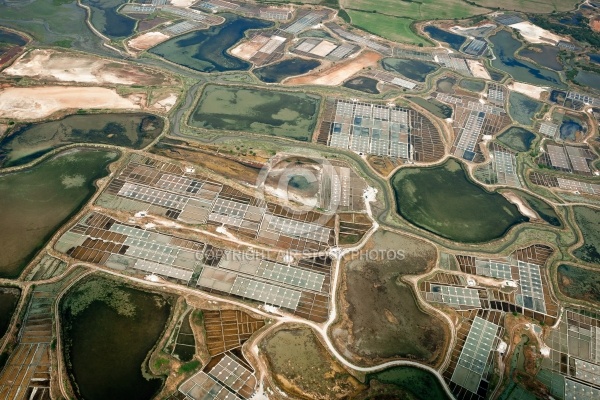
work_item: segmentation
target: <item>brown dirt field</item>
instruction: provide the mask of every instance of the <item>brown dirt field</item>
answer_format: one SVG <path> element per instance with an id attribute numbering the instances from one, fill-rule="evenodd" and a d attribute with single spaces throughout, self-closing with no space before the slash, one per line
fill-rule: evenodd
<path id="1" fill-rule="evenodd" d="M 173 84 L 172 80 L 161 72 L 155 71 L 137 66 L 83 54 L 46 49 L 37 49 L 26 53 L 14 62 L 4 73 L 13 76 L 24 76 L 44 80 L 98 84 L 147 85 L 168 85 Z"/>
<path id="2" fill-rule="evenodd" d="M 143 51 L 155 46 L 160 43 L 169 39 L 170 37 L 164 33 L 158 32 L 147 32 L 128 41 L 127 46 L 133 49 L 139 50 Z"/>
<path id="3" fill-rule="evenodd" d="M 27 88 L 13 87 L 7 88 L 0 91 L 0 118 L 9 118 L 26 120 L 44 118 L 58 111 L 66 109 L 126 109 L 137 110 L 142 108 L 139 96 L 133 95 L 122 97 L 113 89 L 98 87 L 76 87 L 54 86 L 46 86 L 42 87 L 31 87 Z"/>
<path id="4" fill-rule="evenodd" d="M 293 85 L 316 84 L 328 86 L 335 86 L 340 85 L 347 79 L 365 68 L 376 66 L 378 62 L 382 57 L 380 54 L 369 51 L 365 51 L 357 57 L 342 63 L 335 64 L 330 68 L 316 73 L 290 79 L 285 81 L 284 84 L 289 85 Z"/>
<path id="5" fill-rule="evenodd" d="M 261 167 L 254 166 L 230 159 L 223 155 L 212 151 L 204 151 L 200 149 L 191 149 L 181 146 L 163 144 L 154 147 L 151 151 L 156 154 L 192 163 L 212 171 L 227 178 L 252 185 L 256 184 Z"/>
<path id="6" fill-rule="evenodd" d="M 425 313 L 418 307 L 412 288 L 401 280 L 403 274 L 420 274 L 432 268 L 436 261 L 436 252 L 434 247 L 423 241 L 388 231 L 378 231 L 370 240 L 360 256 L 350 260 L 345 258 L 343 267 L 339 301 L 340 317 L 331 328 L 331 336 L 336 346 L 345 356 L 361 365 L 370 365 L 395 359 L 412 359 L 431 365 L 437 365 L 442 359 L 447 340 L 449 336 L 444 322 L 438 318 Z M 389 250 L 402 250 L 404 256 L 393 259 L 388 256 L 378 258 L 377 254 L 387 254 Z"/>
<path id="7" fill-rule="evenodd" d="M 270 371 L 278 386 L 286 392 L 296 397 L 325 400 L 331 400 L 345 398 L 352 398 L 366 388 L 332 357 L 311 330 L 306 328 L 293 328 L 289 326 L 270 334 L 260 343 L 261 353 L 266 360 Z"/>
<path id="8" fill-rule="evenodd" d="M 138 22 L 138 31 L 142 32 L 153 28 L 167 21 L 168 21 L 168 19 L 160 18 L 161 17 L 156 17 L 156 18 L 145 20 L 143 19 Z"/>
<path id="9" fill-rule="evenodd" d="M 597 17 L 590 21 L 590 25 L 591 29 L 595 32 L 600 32 L 600 17 Z"/>
<path id="10" fill-rule="evenodd" d="M 392 160 L 391 158 L 387 157 L 369 155 L 367 158 L 367 161 L 372 168 L 381 175 L 386 177 L 390 175 L 393 170 L 398 166 L 404 163 L 400 160 Z"/>

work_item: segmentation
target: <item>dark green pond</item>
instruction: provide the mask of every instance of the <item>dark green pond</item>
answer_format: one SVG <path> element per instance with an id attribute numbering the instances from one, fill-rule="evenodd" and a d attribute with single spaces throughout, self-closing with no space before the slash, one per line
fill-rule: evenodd
<path id="1" fill-rule="evenodd" d="M 512 118 L 520 124 L 529 126 L 533 125 L 535 115 L 541 110 L 543 103 L 542 103 L 517 92 L 511 92 L 509 98 L 509 113 Z"/>
<path id="2" fill-rule="evenodd" d="M 299 92 L 293 92 L 236 86 L 211 85 L 206 86 L 196 107 L 192 113 L 189 121 L 190 125 L 206 129 L 241 131 L 272 135 L 303 141 L 310 141 L 316 122 L 320 104 L 320 97 Z"/>
<path id="3" fill-rule="evenodd" d="M 20 294 L 20 290 L 16 288 L 0 287 L 0 338 L 4 336 L 9 326 L 10 322 L 19 300 Z"/>
<path id="4" fill-rule="evenodd" d="M 128 400 L 140 400 L 151 399 L 163 384 L 160 378 L 146 379 L 142 371 L 147 371 L 145 364 L 146 357 L 159 339 L 170 316 L 172 299 L 124 286 L 118 282 L 102 278 L 91 278 L 75 286 L 65 297 L 61 305 L 63 335 L 68 369 L 81 398 L 89 400 L 119 399 Z"/>
<path id="5" fill-rule="evenodd" d="M 529 206 L 545 221 L 551 225 L 558 227 L 562 226 L 561 220 L 559 216 L 555 211 L 550 204 L 540 199 L 525 192 L 518 191 L 517 194 L 526 201 Z"/>
<path id="6" fill-rule="evenodd" d="M 385 70 L 398 73 L 412 80 L 420 82 L 425 82 L 428 75 L 438 70 L 439 66 L 435 64 L 428 62 L 417 60 L 413 60 L 393 58 L 384 58 L 382 61 L 382 65 Z"/>
<path id="7" fill-rule="evenodd" d="M 395 193 L 397 212 L 406 220 L 424 229 L 451 240 L 463 242 L 485 242 L 502 237 L 513 226 L 529 220 L 519 213 L 517 208 L 497 192 L 488 192 L 468 178 L 461 164 L 452 158 L 441 165 L 427 168 L 403 168 L 392 177 L 391 184 Z"/>
<path id="8" fill-rule="evenodd" d="M 262 81 L 268 83 L 277 83 L 288 77 L 305 74 L 321 65 L 320 61 L 314 60 L 309 60 L 298 58 L 293 58 L 282 61 L 259 68 L 253 70 L 253 73 Z"/>
<path id="9" fill-rule="evenodd" d="M 73 143 L 91 143 L 108 144 L 138 149 L 147 146 L 161 133 L 164 127 L 164 119 L 153 115 L 144 113 L 125 113 L 123 114 L 105 114 L 71 115 L 56 121 L 37 123 L 22 124 L 15 126 L 9 136 L 0 140 L 0 165 L 6 167 L 25 164 L 57 148 Z"/>
<path id="10" fill-rule="evenodd" d="M 236 70 L 248 70 L 252 64 L 227 54 L 227 50 L 244 37 L 246 31 L 253 29 L 263 29 L 272 26 L 271 22 L 242 17 L 232 14 L 221 14 L 227 19 L 224 23 L 205 30 L 193 32 L 171 39 L 153 48 L 149 51 L 170 61 L 200 72 L 220 72 Z"/>
<path id="11" fill-rule="evenodd" d="M 367 374 L 367 384 L 372 385 L 372 381 L 376 380 L 382 383 L 393 385 L 404 391 L 409 393 L 415 398 L 419 400 L 446 400 L 448 397 L 440 383 L 432 374 L 422 369 L 413 367 L 393 367 L 377 373 Z"/>
<path id="12" fill-rule="evenodd" d="M 344 87 L 355 90 L 371 94 L 378 94 L 380 93 L 377 87 L 378 81 L 374 79 L 367 77 L 359 76 L 346 81 L 343 85 Z"/>
<path id="13" fill-rule="evenodd" d="M 529 151 L 531 145 L 536 138 L 535 134 L 530 131 L 520 127 L 512 127 L 507 130 L 499 135 L 497 139 L 499 142 L 511 148 L 520 152 L 524 152 Z"/>
<path id="14" fill-rule="evenodd" d="M 459 86 L 464 89 L 474 92 L 480 92 L 484 90 L 485 88 L 485 82 L 472 80 L 463 79 L 459 82 Z"/>
<path id="15" fill-rule="evenodd" d="M 173 352 L 182 361 L 191 361 L 196 353 L 196 341 L 194 338 L 194 332 L 190 323 L 190 314 L 187 314 L 184 318 L 179 329 L 179 333 L 177 336 L 177 343 Z"/>
<path id="16" fill-rule="evenodd" d="M 95 192 L 94 182 L 108 174 L 107 166 L 116 159 L 118 153 L 102 150 L 68 150 L 30 169 L 0 176 L 0 241 L 3 245 L 3 253 L 0 259 L 0 277 L 16 278 L 35 254 L 64 222 L 80 209 Z"/>
<path id="17" fill-rule="evenodd" d="M 123 38 L 132 35 L 135 29 L 136 24 L 136 20 L 119 13 L 117 11 L 123 4 L 127 3 L 127 0 L 81 0 L 81 3 L 91 8 L 91 24 L 103 34 L 112 38 Z"/>
<path id="18" fill-rule="evenodd" d="M 493 46 L 493 50 L 495 58 L 492 62 L 492 66 L 510 74 L 515 80 L 536 85 L 549 85 L 561 88 L 567 87 L 560 79 L 559 75 L 554 71 L 539 67 L 532 63 L 525 61 L 515 59 L 515 52 L 522 46 L 521 42 L 514 38 L 509 32 L 503 30 L 488 38 Z"/>
<path id="19" fill-rule="evenodd" d="M 433 98 L 429 99 L 425 99 L 421 97 L 408 97 L 411 101 L 419 105 L 427 110 L 437 117 L 444 119 L 452 117 L 453 112 L 453 108 Z"/>

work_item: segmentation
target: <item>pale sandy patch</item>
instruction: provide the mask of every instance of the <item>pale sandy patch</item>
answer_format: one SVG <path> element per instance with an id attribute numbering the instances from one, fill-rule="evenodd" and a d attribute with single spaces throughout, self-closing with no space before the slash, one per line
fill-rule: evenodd
<path id="1" fill-rule="evenodd" d="M 506 87 L 510 90 L 514 91 L 535 99 L 540 100 L 543 93 L 547 92 L 550 89 L 547 87 L 540 87 L 533 85 L 520 82 L 513 82 Z"/>
<path id="2" fill-rule="evenodd" d="M 66 109 L 140 109 L 143 96 L 136 96 L 122 97 L 113 89 L 98 87 L 74 87 L 52 86 L 20 88 L 15 87 L 7 88 L 0 91 L 0 117 L 26 120 L 44 118 L 58 111 Z"/>
<path id="3" fill-rule="evenodd" d="M 151 107 L 151 108 L 162 111 L 167 112 L 171 110 L 176 103 L 178 98 L 177 94 L 171 93 L 167 93 L 156 101 Z"/>
<path id="4" fill-rule="evenodd" d="M 100 84 L 147 85 L 171 84 L 170 79 L 162 73 L 126 63 L 78 53 L 46 49 L 35 49 L 23 55 L 10 67 L 4 70 L 4 74 L 12 76 L 23 76 L 52 81 Z"/>
<path id="5" fill-rule="evenodd" d="M 331 42 L 324 40 L 323 41 L 313 48 L 309 53 L 313 54 L 317 56 L 324 57 L 326 56 L 339 46 Z"/>
<path id="6" fill-rule="evenodd" d="M 556 44 L 560 41 L 569 41 L 567 38 L 554 34 L 534 24 L 529 21 L 523 21 L 509 26 L 519 31 L 525 40 L 529 41 L 531 43 L 552 44 Z"/>
<path id="7" fill-rule="evenodd" d="M 139 50 L 146 50 L 155 46 L 160 43 L 169 39 L 171 37 L 161 32 L 155 31 L 153 32 L 148 32 L 134 38 L 128 41 L 127 45 L 131 48 Z"/>
<path id="8" fill-rule="evenodd" d="M 192 6 L 197 0 L 169 0 L 169 3 L 174 6 L 177 7 L 187 8 Z"/>
<path id="9" fill-rule="evenodd" d="M 515 205 L 516 205 L 520 213 L 529 218 L 533 220 L 539 219 L 537 213 L 527 204 L 519 197 L 513 192 L 502 192 L 501 194 L 510 202 Z"/>
<path id="10" fill-rule="evenodd" d="M 474 77 L 478 78 L 482 78 L 487 80 L 491 80 L 491 77 L 489 73 L 485 67 L 480 61 L 474 60 L 467 60 L 467 62 L 472 73 Z"/>
<path id="11" fill-rule="evenodd" d="M 242 43 L 230 50 L 231 54 L 239 58 L 246 60 L 250 59 L 269 41 L 269 37 L 259 35 L 255 37 L 250 41 Z"/>
<path id="12" fill-rule="evenodd" d="M 344 62 L 333 65 L 329 68 L 314 74 L 311 74 L 286 80 L 284 83 L 290 85 L 315 84 L 330 86 L 336 86 L 341 84 L 347 79 L 367 67 L 374 67 L 382 57 L 380 54 L 373 52 L 364 52 L 359 56 Z"/>

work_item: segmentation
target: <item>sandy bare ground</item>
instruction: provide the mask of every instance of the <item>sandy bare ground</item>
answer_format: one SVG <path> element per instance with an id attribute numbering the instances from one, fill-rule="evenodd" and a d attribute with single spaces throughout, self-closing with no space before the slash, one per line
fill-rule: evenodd
<path id="1" fill-rule="evenodd" d="M 262 35 L 258 35 L 250 41 L 242 43 L 237 46 L 230 51 L 232 55 L 245 60 L 249 60 L 269 41 L 268 37 Z"/>
<path id="2" fill-rule="evenodd" d="M 590 22 L 590 26 L 593 31 L 596 32 L 600 32 L 600 17 L 594 17 Z"/>
<path id="3" fill-rule="evenodd" d="M 177 94 L 171 93 L 167 93 L 159 98 L 150 108 L 152 108 L 160 111 L 167 112 L 171 110 L 176 103 L 178 98 Z"/>
<path id="4" fill-rule="evenodd" d="M 314 74 L 307 75 L 290 79 L 285 81 L 284 84 L 291 85 L 314 84 L 329 86 L 336 86 L 341 84 L 347 79 L 363 69 L 369 67 L 374 67 L 382 57 L 380 54 L 368 51 L 355 58 L 342 63 L 338 63 L 327 69 Z"/>
<path id="5" fill-rule="evenodd" d="M 491 77 L 489 73 L 485 67 L 480 61 L 474 60 L 467 60 L 470 69 L 473 74 L 474 77 L 478 78 L 482 78 L 487 80 L 491 80 Z"/>
<path id="6" fill-rule="evenodd" d="M 189 7 L 194 4 L 197 0 L 169 0 L 168 2 L 172 5 L 176 7 L 188 8 Z"/>
<path id="7" fill-rule="evenodd" d="M 539 27 L 528 21 L 523 21 L 509 26 L 519 31 L 525 40 L 529 41 L 530 43 L 553 44 L 557 44 L 560 40 L 569 41 L 568 39 L 552 33 L 540 27 Z"/>
<path id="8" fill-rule="evenodd" d="M 66 109 L 138 109 L 142 108 L 143 97 L 139 95 L 131 95 L 127 97 L 122 97 L 113 89 L 98 87 L 76 87 L 54 86 L 44 86 L 27 88 L 15 87 L 7 88 L 0 91 L 0 118 L 7 118 L 24 120 L 44 118 L 58 111 Z"/>
<path id="9" fill-rule="evenodd" d="M 543 93 L 547 92 L 550 89 L 547 87 L 539 87 L 534 85 L 518 82 L 513 82 L 507 86 L 508 90 L 514 91 L 535 99 L 540 100 Z"/>
<path id="10" fill-rule="evenodd" d="M 155 31 L 145 33 L 132 39 L 127 42 L 127 46 L 133 49 L 143 51 L 153 47 L 160 43 L 169 39 L 171 37 L 161 32 Z"/>
<path id="11" fill-rule="evenodd" d="M 98 84 L 151 85 L 171 84 L 170 79 L 162 73 L 124 63 L 78 53 L 44 49 L 36 49 L 24 54 L 10 67 L 3 71 L 4 74 L 15 76 L 24 76 L 44 80 Z"/>
<path id="12" fill-rule="evenodd" d="M 511 192 L 504 192 L 500 194 L 502 194 L 508 201 L 517 206 L 519 212 L 525 216 L 531 218 L 529 219 L 535 220 L 539 219 L 537 213 L 530 207 L 519 197 L 515 193 Z"/>

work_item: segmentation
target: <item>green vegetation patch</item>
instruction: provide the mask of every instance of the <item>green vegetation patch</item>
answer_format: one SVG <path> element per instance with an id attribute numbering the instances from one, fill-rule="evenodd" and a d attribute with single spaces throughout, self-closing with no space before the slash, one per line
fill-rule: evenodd
<path id="1" fill-rule="evenodd" d="M 395 193 L 398 213 L 408 221 L 424 229 L 451 240 L 463 242 L 485 242 L 502 237 L 513 226 L 529 220 L 519 213 L 517 207 L 509 202 L 499 193 L 487 191 L 469 179 L 461 164 L 452 158 L 440 166 L 425 168 L 405 168 L 398 171 L 390 180 Z"/>
<path id="2" fill-rule="evenodd" d="M 120 315 L 131 317 L 135 315 L 136 311 L 135 307 L 131 301 L 131 294 L 116 282 L 111 280 L 101 279 L 96 279 L 92 280 L 88 280 L 76 287 L 65 301 L 64 306 L 68 308 L 71 316 L 75 317 L 88 308 L 92 302 L 99 301 L 110 307 Z"/>
<path id="3" fill-rule="evenodd" d="M 390 40 L 417 45 L 431 45 L 428 41 L 416 33 L 411 27 L 415 22 L 434 18 L 439 19 L 445 19 L 464 18 L 489 12 L 490 11 L 479 7 L 474 4 L 461 0 L 447 0 L 442 2 L 437 0 L 404 1 L 390 0 L 341 0 L 340 4 L 347 12 L 351 18 L 351 23 L 355 26 Z"/>
<path id="4" fill-rule="evenodd" d="M 575 214 L 575 218 L 583 236 L 584 244 L 573 252 L 575 256 L 584 261 L 592 263 L 600 264 L 600 211 L 586 207 L 581 206 L 577 206 L 573 208 Z"/>
<path id="5" fill-rule="evenodd" d="M 600 302 L 600 275 L 597 270 L 592 270 L 581 268 L 575 266 L 563 264 L 559 266 L 557 270 L 558 274 L 558 282 L 560 291 L 569 297 L 580 300 Z"/>
<path id="6" fill-rule="evenodd" d="M 317 96 L 294 92 L 289 92 L 241 87 L 231 87 L 212 85 L 206 86 L 198 103 L 190 118 L 190 125 L 206 129 L 241 131 L 277 136 L 302 141 L 310 141 L 317 119 L 321 99 Z"/>
<path id="7" fill-rule="evenodd" d="M 76 1 L 58 0 L 54 1 L 44 0 L 36 0 L 23 2 L 10 2 L 10 5 L 3 5 L 0 15 L 0 24 L 31 34 L 41 44 L 51 45 L 56 42 L 70 40 L 81 46 L 90 47 L 100 43 L 100 39 L 93 34 L 86 24 L 86 11 L 77 5 Z"/>
<path id="8" fill-rule="evenodd" d="M 181 365 L 179 369 L 180 374 L 181 373 L 187 373 L 195 371 L 201 365 L 200 361 L 196 360 L 195 360 L 188 362 Z"/>
<path id="9" fill-rule="evenodd" d="M 554 11 L 565 11 L 574 9 L 581 0 L 542 0 L 544 1 L 536 0 L 505 0 L 500 2 L 496 0 L 471 0 L 470 2 L 477 5 L 493 9 L 516 10 L 522 12 L 545 13 L 550 13 Z"/>
<path id="10" fill-rule="evenodd" d="M 297 395 L 308 398 L 328 398 L 327 396 L 335 391 L 340 398 L 353 394 L 364 387 L 339 364 L 335 361 L 317 339 L 311 329 L 304 328 L 298 329 L 286 329 L 280 330 L 261 344 L 262 350 L 266 355 L 275 378 L 281 386 Z"/>
<path id="11" fill-rule="evenodd" d="M 415 33 L 412 27 L 415 21 L 411 19 L 378 13 L 366 12 L 347 9 L 346 11 L 353 25 L 373 34 L 392 41 L 409 44 L 422 46 L 431 45 L 426 39 Z"/>

